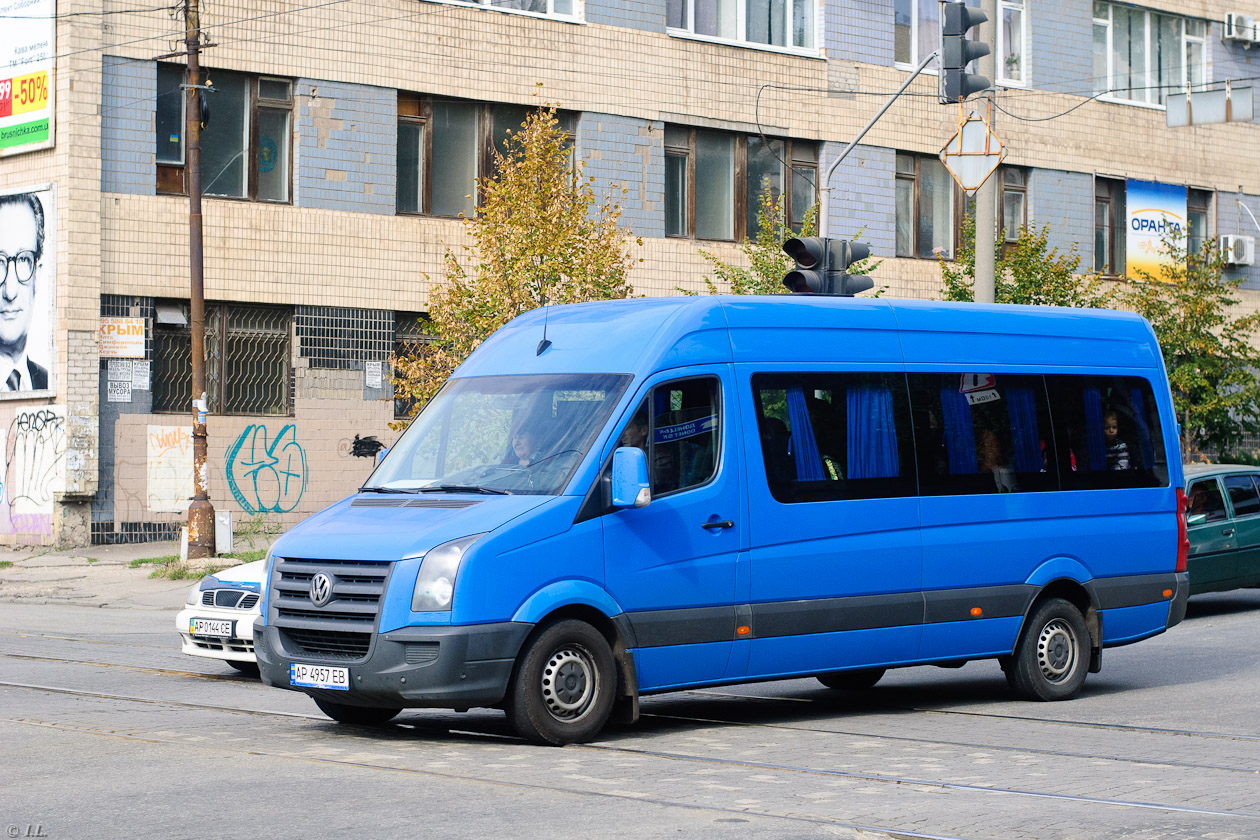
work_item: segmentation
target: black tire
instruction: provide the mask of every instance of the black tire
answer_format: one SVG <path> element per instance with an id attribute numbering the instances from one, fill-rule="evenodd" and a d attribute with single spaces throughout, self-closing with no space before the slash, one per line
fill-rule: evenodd
<path id="1" fill-rule="evenodd" d="M 1005 670 L 1008 683 L 1017 695 L 1025 699 L 1043 701 L 1069 700 L 1080 691 L 1088 672 L 1090 657 L 1090 638 L 1083 616 L 1074 605 L 1064 599 L 1050 598 L 1036 606 L 1025 625 L 1013 656 Z"/>
<path id="2" fill-rule="evenodd" d="M 544 627 L 527 645 L 519 657 L 505 706 L 509 722 L 524 739 L 539 744 L 562 745 L 588 741 L 597 735 L 607 722 L 614 704 L 617 681 L 614 658 L 608 642 L 598 630 L 580 620 L 565 619 Z"/>
<path id="3" fill-rule="evenodd" d="M 383 725 L 400 713 L 401 708 L 379 707 L 368 707 L 348 705 L 316 698 L 312 698 L 321 711 L 326 715 L 342 724 L 366 726 L 376 726 Z"/>
<path id="4" fill-rule="evenodd" d="M 867 690 L 873 688 L 886 672 L 886 668 L 863 669 L 840 671 L 818 675 L 817 679 L 829 689 L 856 691 Z"/>
<path id="5" fill-rule="evenodd" d="M 257 677 L 260 675 L 259 668 L 256 662 L 248 662 L 232 660 L 226 660 L 228 665 L 237 671 L 247 676 Z"/>

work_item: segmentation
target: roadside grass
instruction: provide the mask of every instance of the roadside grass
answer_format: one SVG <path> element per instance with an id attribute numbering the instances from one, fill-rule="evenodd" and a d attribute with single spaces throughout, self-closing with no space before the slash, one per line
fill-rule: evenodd
<path id="1" fill-rule="evenodd" d="M 129 564 L 129 568 L 154 567 L 150 573 L 150 578 L 165 578 L 173 580 L 192 579 L 199 579 L 204 576 L 214 574 L 227 568 L 249 562 L 264 559 L 266 555 L 266 549 L 235 552 L 215 557 L 209 565 L 201 566 L 191 569 L 181 566 L 178 554 L 132 560 Z"/>
<path id="2" fill-rule="evenodd" d="M 97 562 L 98 562 L 98 558 L 88 557 L 86 557 L 85 560 L 88 564 L 93 564 Z"/>
<path id="3" fill-rule="evenodd" d="M 14 563 L 11 561 L 0 561 L 0 569 L 7 569 L 13 567 Z"/>

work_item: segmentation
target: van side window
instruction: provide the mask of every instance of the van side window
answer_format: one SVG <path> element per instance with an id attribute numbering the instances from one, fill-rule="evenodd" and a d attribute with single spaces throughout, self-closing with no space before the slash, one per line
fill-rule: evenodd
<path id="1" fill-rule="evenodd" d="M 1049 491 L 1059 489 L 1055 466 L 1054 443 L 1043 378 L 1033 375 L 973 373 L 915 374 L 908 375 L 921 495 L 943 495 Z"/>
<path id="2" fill-rule="evenodd" d="M 1260 512 L 1260 496 L 1257 492 L 1252 475 L 1243 475 L 1225 476 L 1223 480 L 1236 517 L 1250 516 Z"/>
<path id="3" fill-rule="evenodd" d="M 1189 524 L 1193 525 L 1224 520 L 1228 518 L 1223 499 L 1216 479 L 1210 479 L 1193 483 L 1190 488 L 1188 496 L 1189 500 Z M 1200 520 L 1195 518 L 1200 516 L 1204 518 Z"/>
<path id="4" fill-rule="evenodd" d="M 714 378 L 706 377 L 662 384 L 654 388 L 649 396 L 651 421 L 648 438 L 650 443 L 648 454 L 652 493 L 654 497 L 700 485 L 709 481 L 716 472 L 720 422 L 719 381 Z"/>
<path id="5" fill-rule="evenodd" d="M 1061 481 L 1064 490 L 1168 486 L 1168 470 L 1157 406 L 1150 383 L 1139 377 L 1047 375 L 1045 379 L 1050 401 Z"/>
<path id="6" fill-rule="evenodd" d="M 879 373 L 814 373 L 810 374 L 759 374 L 752 376 L 762 454 L 768 483 L 774 499 L 786 503 L 833 500 L 909 496 L 916 495 L 914 456 L 904 375 Z"/>

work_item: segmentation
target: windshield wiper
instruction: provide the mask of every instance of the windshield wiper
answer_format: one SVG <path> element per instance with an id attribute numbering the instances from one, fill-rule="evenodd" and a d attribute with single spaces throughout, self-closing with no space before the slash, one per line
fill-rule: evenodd
<path id="1" fill-rule="evenodd" d="M 458 484 L 442 484 L 440 485 L 431 485 L 417 488 L 416 492 L 423 493 L 435 492 L 470 493 L 490 494 L 499 495 L 513 495 L 510 491 L 476 485 Z"/>
<path id="2" fill-rule="evenodd" d="M 414 494 L 417 490 L 406 488 L 394 488 L 382 486 L 364 486 L 359 488 L 358 492 L 363 493 L 403 494 Z"/>

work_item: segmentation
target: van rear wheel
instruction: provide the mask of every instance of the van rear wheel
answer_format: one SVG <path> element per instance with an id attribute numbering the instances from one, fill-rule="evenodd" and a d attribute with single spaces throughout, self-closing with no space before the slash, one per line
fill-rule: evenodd
<path id="1" fill-rule="evenodd" d="M 400 708 L 384 708 L 356 706 L 338 703 L 317 698 L 313 698 L 315 703 L 323 713 L 337 722 L 350 725 L 373 726 L 383 725 L 401 712 Z"/>
<path id="2" fill-rule="evenodd" d="M 1009 685 L 1019 697 L 1030 700 L 1053 701 L 1070 699 L 1079 692 L 1087 675 L 1089 664 L 1089 634 L 1083 617 L 1076 607 L 1065 599 L 1051 598 L 1038 605 L 1024 627 L 1012 661 L 1005 670 Z"/>
<path id="3" fill-rule="evenodd" d="M 614 704 L 617 679 L 613 654 L 605 637 L 592 626 L 578 620 L 566 619 L 547 626 L 530 642 L 519 658 L 505 708 L 510 723 L 522 737 L 534 743 L 557 745 L 586 742 L 596 736 L 608 720 Z"/>
<path id="4" fill-rule="evenodd" d="M 857 691 L 870 689 L 879 681 L 886 672 L 885 668 L 869 668 L 834 672 L 818 675 L 818 680 L 825 686 L 832 689 Z"/>

